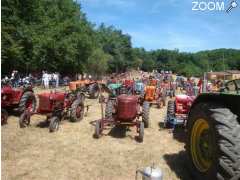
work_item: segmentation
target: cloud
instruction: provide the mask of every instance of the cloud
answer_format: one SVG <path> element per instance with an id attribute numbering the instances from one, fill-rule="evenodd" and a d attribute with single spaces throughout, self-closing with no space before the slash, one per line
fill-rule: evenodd
<path id="1" fill-rule="evenodd" d="M 182 32 L 181 33 L 176 31 L 168 30 L 161 30 L 157 28 L 151 28 L 143 27 L 136 31 L 136 29 L 132 31 L 128 31 L 128 32 L 132 37 L 132 39 L 134 47 L 144 46 L 147 50 L 164 48 L 165 49 L 178 49 L 181 51 L 197 51 L 200 49 L 205 48 L 207 44 L 206 41 L 196 36 Z"/>

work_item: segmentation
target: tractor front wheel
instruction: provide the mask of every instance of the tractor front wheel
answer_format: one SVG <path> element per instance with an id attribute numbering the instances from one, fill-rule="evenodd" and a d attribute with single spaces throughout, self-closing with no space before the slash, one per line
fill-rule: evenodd
<path id="1" fill-rule="evenodd" d="M 97 120 L 95 126 L 95 130 L 94 137 L 98 139 L 99 137 L 100 139 L 101 129 L 101 124 L 100 120 Z"/>
<path id="2" fill-rule="evenodd" d="M 142 122 L 140 122 L 139 129 L 139 134 L 138 138 L 139 142 L 143 142 L 144 136 L 144 123 Z"/>
<path id="3" fill-rule="evenodd" d="M 50 121 L 49 128 L 49 132 L 54 132 L 58 130 L 59 129 L 60 119 L 56 116 L 54 116 L 50 118 L 49 121 Z"/>
<path id="4" fill-rule="evenodd" d="M 3 109 L 1 109 L 1 125 L 7 124 L 8 117 L 8 113 L 7 110 Z"/>
<path id="5" fill-rule="evenodd" d="M 220 180 L 225 179 L 240 179 L 240 130 L 240 125 L 238 121 L 238 117 L 231 112 L 228 108 L 223 108 L 220 106 L 212 104 L 198 103 L 191 111 L 188 119 L 188 123 L 187 127 L 188 129 L 187 140 L 187 153 L 189 160 L 191 170 L 194 174 L 196 179 L 211 179 L 215 177 Z"/>
<path id="6" fill-rule="evenodd" d="M 28 126 L 29 126 L 30 122 L 30 114 L 27 112 L 23 112 L 20 116 L 19 120 L 19 124 L 20 128 L 24 128 Z"/>

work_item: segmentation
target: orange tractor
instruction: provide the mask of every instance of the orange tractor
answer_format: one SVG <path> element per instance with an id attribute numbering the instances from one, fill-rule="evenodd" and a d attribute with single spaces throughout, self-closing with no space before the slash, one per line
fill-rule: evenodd
<path id="1" fill-rule="evenodd" d="M 164 93 L 164 89 L 159 87 L 159 84 L 157 80 L 155 79 L 150 79 L 149 81 L 149 85 L 145 86 L 144 95 L 144 100 L 149 102 L 151 106 L 151 104 L 156 104 L 158 108 L 162 108 L 161 107 L 166 105 L 166 93 Z"/>
<path id="2" fill-rule="evenodd" d="M 69 89 L 72 91 L 76 91 L 74 90 L 79 89 L 82 91 L 80 92 L 84 92 L 90 97 L 88 98 L 95 99 L 99 97 L 99 88 L 98 83 L 102 83 L 102 81 L 97 81 L 91 80 L 85 79 L 87 80 L 82 80 L 74 81 L 70 82 L 69 87 Z"/>

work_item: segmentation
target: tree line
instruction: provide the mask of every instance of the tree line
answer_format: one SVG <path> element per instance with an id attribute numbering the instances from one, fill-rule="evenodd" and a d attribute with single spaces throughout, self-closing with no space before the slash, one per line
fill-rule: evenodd
<path id="1" fill-rule="evenodd" d="M 1 63 L 2 67 L 2 74 L 8 74 L 15 68 L 23 73 L 36 72 L 41 72 L 41 70 L 56 71 L 63 73 L 61 74 L 89 73 L 96 75 L 115 72 L 117 73 L 124 72 L 129 69 L 135 69 L 139 68 L 146 71 L 152 71 L 153 69 L 162 70 L 171 70 L 174 72 L 188 76 L 193 75 L 199 75 L 206 71 L 218 71 L 226 69 L 240 69 L 240 50 L 230 49 L 221 49 L 191 53 L 180 52 L 177 50 L 167 50 L 163 49 L 147 51 L 143 48 L 132 48 L 131 36 L 112 26 L 107 26 L 103 24 L 97 26 L 88 20 L 85 13 L 81 10 L 81 6 L 78 2 L 70 0 L 3 0 L 1 8 L 2 12 L 2 19 L 1 23 L 2 27 L 1 35 L 2 45 L 1 51 L 2 59 Z"/>

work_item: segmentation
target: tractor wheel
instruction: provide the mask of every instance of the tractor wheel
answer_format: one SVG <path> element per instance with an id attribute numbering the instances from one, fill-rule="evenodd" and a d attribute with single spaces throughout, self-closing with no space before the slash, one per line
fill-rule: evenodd
<path id="1" fill-rule="evenodd" d="M 21 98 L 19 103 L 19 107 L 18 109 L 20 113 L 23 113 L 25 110 L 29 108 L 30 113 L 31 112 L 34 112 L 36 108 L 36 98 L 33 92 L 29 91 L 28 91 L 24 93 Z"/>
<path id="2" fill-rule="evenodd" d="M 142 120 L 144 124 L 144 127 L 147 128 L 150 126 L 149 116 L 149 112 L 150 108 L 149 102 L 145 101 L 143 104 L 142 113 Z"/>
<path id="3" fill-rule="evenodd" d="M 94 137 L 98 139 L 99 137 L 100 139 L 101 129 L 101 124 L 100 120 L 98 120 L 96 121 L 95 130 Z"/>
<path id="4" fill-rule="evenodd" d="M 188 127 L 187 142 L 187 146 L 186 146 L 191 170 L 194 174 L 197 179 L 211 179 L 215 178 L 221 180 L 235 180 L 240 179 L 240 125 L 237 119 L 238 117 L 231 112 L 228 108 L 219 108 L 219 106 L 212 104 L 201 103 L 196 105 L 189 115 L 187 129 Z"/>
<path id="5" fill-rule="evenodd" d="M 49 128 L 49 132 L 54 132 L 58 130 L 59 129 L 60 119 L 56 116 L 54 116 L 50 118 L 49 121 L 50 121 Z"/>
<path id="6" fill-rule="evenodd" d="M 83 119 L 84 113 L 84 105 L 83 101 L 80 100 L 82 99 L 76 99 L 71 106 L 70 119 L 70 121 L 75 122 L 77 122 Z"/>
<path id="7" fill-rule="evenodd" d="M 91 99 L 97 99 L 99 96 L 99 92 L 100 94 L 99 89 L 99 88 L 97 84 L 95 82 L 93 85 L 92 83 L 89 87 L 89 95 Z"/>
<path id="8" fill-rule="evenodd" d="M 113 110 L 113 102 L 110 100 L 109 100 L 106 105 L 105 112 L 105 118 L 107 119 L 111 119 L 112 118 Z"/>
<path id="9" fill-rule="evenodd" d="M 144 136 L 144 123 L 142 122 L 140 122 L 139 130 L 139 134 L 138 138 L 139 142 L 143 142 Z"/>
<path id="10" fill-rule="evenodd" d="M 168 122 L 171 117 L 175 117 L 175 102 L 173 100 L 169 100 L 171 101 L 168 101 L 167 114 L 167 116 L 164 122 L 164 127 L 167 128 L 169 127 L 169 122 Z"/>
<path id="11" fill-rule="evenodd" d="M 174 116 L 175 114 L 175 102 L 172 100 L 171 99 L 168 103 L 167 111 L 167 115 Z"/>
<path id="12" fill-rule="evenodd" d="M 162 102 L 161 97 L 157 99 L 157 107 L 159 110 L 162 106 Z"/>
<path id="13" fill-rule="evenodd" d="M 166 105 L 166 97 L 164 96 L 162 96 L 162 101 L 164 108 Z"/>
<path id="14" fill-rule="evenodd" d="M 19 120 L 19 124 L 20 128 L 24 128 L 28 126 L 29 126 L 30 122 L 30 115 L 27 114 L 29 113 L 23 112 L 20 116 Z"/>
<path id="15" fill-rule="evenodd" d="M 1 125 L 7 124 L 8 117 L 8 113 L 7 110 L 3 109 L 1 109 Z"/>

